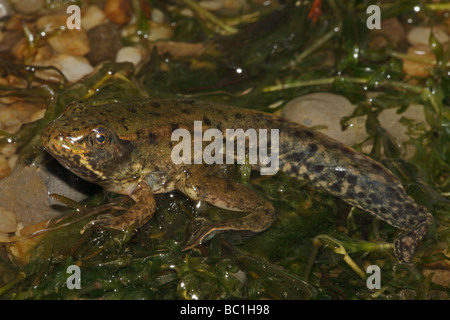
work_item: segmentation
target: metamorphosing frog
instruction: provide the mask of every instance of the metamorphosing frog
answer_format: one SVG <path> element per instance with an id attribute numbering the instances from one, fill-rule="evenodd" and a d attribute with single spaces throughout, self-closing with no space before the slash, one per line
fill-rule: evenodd
<path id="1" fill-rule="evenodd" d="M 379 163 L 320 133 L 271 114 L 212 103 L 190 100 L 171 100 L 167 99 L 91 106 L 81 101 L 70 104 L 61 115 L 43 130 L 41 140 L 44 148 L 64 166 L 80 177 L 100 185 L 107 191 L 130 196 L 136 202 L 123 215 L 99 218 L 90 224 L 109 229 L 122 230 L 133 225 L 140 227 L 154 215 L 156 208 L 154 194 L 178 190 L 195 200 L 202 200 L 224 209 L 249 213 L 241 217 L 217 223 L 203 224 L 192 236 L 184 248 L 190 249 L 211 238 L 215 233 L 232 230 L 258 233 L 268 228 L 275 219 L 275 211 L 270 201 L 245 186 L 221 177 L 217 172 L 221 164 L 202 164 L 174 163 L 172 151 L 176 143 L 172 139 L 172 133 L 179 128 L 194 135 L 194 121 L 202 121 L 202 132 L 212 127 L 224 132 L 228 129 L 278 129 L 279 168 L 289 176 L 310 181 L 313 186 L 337 196 L 348 203 L 369 212 L 390 224 L 404 231 L 395 242 L 394 251 L 400 262 L 411 262 L 417 242 L 423 239 L 433 218 L 429 212 L 409 197 L 396 177 Z M 251 167 L 259 171 L 266 165 L 259 161 Z"/>

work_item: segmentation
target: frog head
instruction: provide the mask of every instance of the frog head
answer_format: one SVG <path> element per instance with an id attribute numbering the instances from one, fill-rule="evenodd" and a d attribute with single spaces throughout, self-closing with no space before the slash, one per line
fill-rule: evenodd
<path id="1" fill-rule="evenodd" d="M 92 106 L 80 101 L 69 104 L 60 116 L 44 128 L 41 135 L 41 142 L 45 149 L 65 167 L 82 178 L 100 185 L 109 191 L 125 194 L 129 194 L 133 188 L 138 182 L 139 176 L 138 172 L 133 172 L 132 161 L 132 144 L 129 140 L 121 138 L 110 112 L 99 107 Z"/>

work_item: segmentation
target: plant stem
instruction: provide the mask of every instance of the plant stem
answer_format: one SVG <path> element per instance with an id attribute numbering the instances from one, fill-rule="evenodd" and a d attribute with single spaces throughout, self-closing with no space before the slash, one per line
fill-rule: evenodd
<path id="1" fill-rule="evenodd" d="M 228 25 L 211 13 L 197 4 L 197 3 L 191 0 L 182 0 L 183 2 L 198 14 L 204 18 L 204 19 L 208 20 L 219 27 L 228 34 L 233 34 L 237 33 L 237 29 Z"/>

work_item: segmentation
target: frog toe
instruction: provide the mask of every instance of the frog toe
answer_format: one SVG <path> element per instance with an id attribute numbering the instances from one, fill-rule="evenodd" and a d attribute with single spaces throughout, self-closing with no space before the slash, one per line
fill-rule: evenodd
<path id="1" fill-rule="evenodd" d="M 215 234 L 216 233 L 216 229 L 213 225 L 202 224 L 191 236 L 190 238 L 182 250 L 184 251 L 192 249 L 207 241 L 212 238 Z"/>
<path id="2" fill-rule="evenodd" d="M 105 214 L 103 215 L 99 215 L 96 220 L 91 221 L 82 228 L 81 233 L 83 233 L 88 229 L 107 229 L 112 230 L 123 231 L 132 225 L 121 216 L 114 216 L 109 214 Z"/>

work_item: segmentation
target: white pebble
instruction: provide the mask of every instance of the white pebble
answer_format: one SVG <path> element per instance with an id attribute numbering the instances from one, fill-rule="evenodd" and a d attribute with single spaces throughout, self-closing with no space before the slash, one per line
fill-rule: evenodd
<path id="1" fill-rule="evenodd" d="M 60 54 L 44 62 L 46 66 L 54 66 L 62 72 L 69 82 L 75 82 L 79 80 L 85 76 L 91 73 L 94 69 L 86 58 L 77 56 L 71 56 L 63 54 Z M 56 77 L 55 72 L 51 70 L 41 72 L 49 77 Z"/>
<path id="2" fill-rule="evenodd" d="M 151 20 L 156 23 L 163 23 L 164 21 L 164 13 L 160 10 L 156 8 L 153 8 L 151 12 Z"/>
<path id="3" fill-rule="evenodd" d="M 120 63 L 121 62 L 130 62 L 134 64 L 136 66 L 142 59 L 142 54 L 140 49 L 135 47 L 127 46 L 128 47 L 123 47 L 117 52 L 116 61 L 116 62 Z"/>
<path id="4" fill-rule="evenodd" d="M 408 32 L 407 37 L 409 43 L 415 46 L 423 45 L 425 46 L 429 46 L 429 39 L 431 31 L 431 27 L 419 26 L 413 28 Z M 447 33 L 442 29 L 438 27 L 433 28 L 433 33 L 437 40 L 442 44 L 448 42 L 450 39 Z"/>
<path id="5" fill-rule="evenodd" d="M 348 99 L 339 95 L 328 93 L 313 93 L 294 99 L 287 103 L 283 110 L 283 116 L 290 120 L 309 127 L 315 127 L 319 126 L 318 130 L 327 135 L 347 145 L 352 145 L 362 141 L 368 136 L 365 130 L 365 117 L 359 117 L 352 119 L 349 127 L 343 132 L 339 123 L 342 117 L 351 115 L 355 108 Z"/>
<path id="6" fill-rule="evenodd" d="M 87 31 L 97 26 L 106 22 L 106 17 L 104 13 L 98 6 L 92 5 L 90 6 L 89 6 L 84 14 L 81 19 L 81 25 L 83 29 Z"/>

